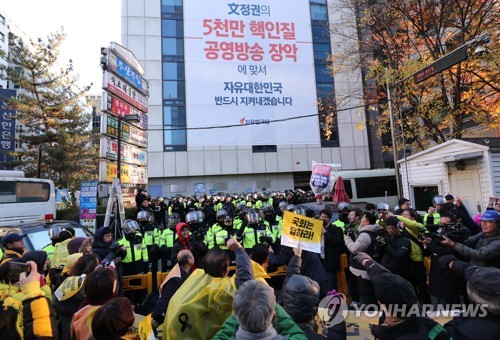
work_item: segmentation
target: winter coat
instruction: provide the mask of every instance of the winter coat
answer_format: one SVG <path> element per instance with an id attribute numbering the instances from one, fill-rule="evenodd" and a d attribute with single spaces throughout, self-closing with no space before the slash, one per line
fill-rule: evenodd
<path id="1" fill-rule="evenodd" d="M 300 340 L 298 339 L 304 340 L 308 339 L 304 333 L 297 325 L 293 320 L 279 304 L 276 304 L 275 310 L 276 314 L 276 318 L 273 322 L 273 326 L 276 331 L 279 335 L 284 336 L 291 340 L 295 339 Z M 223 340 L 230 339 L 236 339 L 236 334 L 239 325 L 235 315 L 233 313 L 224 323 L 220 329 L 216 334 L 213 339 L 219 339 Z"/>
<path id="2" fill-rule="evenodd" d="M 169 302 L 172 297 L 189 275 L 190 274 L 186 272 L 177 264 L 171 271 L 160 287 L 160 295 L 152 314 L 152 318 L 158 322 L 158 324 L 162 324 L 164 321 L 166 311 L 168 307 Z"/>
<path id="3" fill-rule="evenodd" d="M 379 320 L 379 325 L 370 325 L 372 335 L 377 339 L 384 340 L 393 340 L 397 339 L 412 340 L 430 339 L 439 340 L 444 339 L 449 340 L 450 337 L 442 326 L 435 321 L 427 317 L 409 317 L 397 325 L 389 326 L 382 325 L 385 317 L 383 316 Z"/>
<path id="4" fill-rule="evenodd" d="M 81 305 L 85 298 L 83 288 L 84 276 L 81 277 L 68 277 L 63 285 L 73 282 L 71 286 L 74 289 L 64 289 L 58 288 L 55 293 L 54 303 L 54 307 L 59 317 L 62 331 L 62 338 L 65 340 L 71 340 L 71 325 L 73 316 L 77 311 L 79 306 Z"/>
<path id="5" fill-rule="evenodd" d="M 410 258 L 411 250 L 411 243 L 409 239 L 403 235 L 400 235 L 396 237 L 391 239 L 385 246 L 384 256 L 381 261 L 381 264 L 393 273 L 401 276 L 404 278 L 408 278 L 408 271 L 410 267 L 411 262 Z"/>
<path id="6" fill-rule="evenodd" d="M 335 273 L 339 271 L 341 267 L 340 260 L 341 255 L 345 250 L 343 232 L 341 228 L 334 225 L 331 223 L 326 227 L 326 231 L 324 235 L 325 249 L 325 257 L 324 262 L 325 268 L 327 272 Z"/>
<path id="7" fill-rule="evenodd" d="M 500 268 L 500 231 L 491 236 L 487 236 L 483 232 L 470 237 L 463 244 L 459 243 L 456 243 L 454 249 L 477 266 L 488 267 L 493 267 Z"/>
<path id="8" fill-rule="evenodd" d="M 94 237 L 93 248 L 93 253 L 97 256 L 99 261 L 101 261 L 105 259 L 110 261 L 118 257 L 124 257 L 127 253 L 119 249 L 120 247 L 117 242 L 113 240 L 109 243 L 105 243 L 103 239 L 104 235 L 104 228 L 99 228 L 96 232 Z"/>
<path id="9" fill-rule="evenodd" d="M 307 322 L 314 318 L 317 313 L 319 301 L 319 284 L 311 279 L 301 275 L 302 259 L 301 257 L 295 255 L 291 258 L 287 268 L 287 274 L 283 283 L 282 290 L 280 297 L 279 302 L 295 322 Z"/>
<path id="10" fill-rule="evenodd" d="M 500 339 L 500 316 L 496 316 L 489 314 L 485 316 L 473 316 L 475 317 L 460 315 L 455 317 L 444 325 L 444 327 L 448 333 L 452 338 L 457 340 L 468 339 L 495 340 Z"/>
<path id="11" fill-rule="evenodd" d="M 375 238 L 377 233 L 381 228 L 377 223 L 373 225 L 368 225 L 360 226 L 359 230 L 359 234 L 355 240 L 350 237 L 345 237 L 345 244 L 350 253 L 350 271 L 356 276 L 360 276 L 364 279 L 369 280 L 369 277 L 364 267 L 356 260 L 354 258 L 358 253 L 363 252 L 367 253 L 368 255 L 373 256 L 376 242 Z"/>
<path id="12" fill-rule="evenodd" d="M 439 261 L 439 257 L 446 255 L 453 255 L 454 253 L 453 249 L 439 243 L 433 239 L 427 246 L 425 249 L 425 254 L 430 255 L 431 261 L 429 276 L 429 283 L 428 290 L 429 294 L 440 298 L 444 300 L 448 303 L 459 303 L 459 294 L 461 283 L 464 281 L 462 277 L 448 268 L 441 268 Z"/>

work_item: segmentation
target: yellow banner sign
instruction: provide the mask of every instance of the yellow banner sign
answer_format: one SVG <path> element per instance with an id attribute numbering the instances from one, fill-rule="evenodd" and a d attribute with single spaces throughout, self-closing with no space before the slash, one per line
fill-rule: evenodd
<path id="1" fill-rule="evenodd" d="M 320 251 L 320 244 L 322 233 L 323 221 L 321 220 L 310 218 L 297 214 L 291 212 L 285 211 L 283 219 L 282 230 L 282 235 L 283 235 L 281 244 L 287 246 L 296 247 L 300 242 L 302 249 L 319 253 Z"/>

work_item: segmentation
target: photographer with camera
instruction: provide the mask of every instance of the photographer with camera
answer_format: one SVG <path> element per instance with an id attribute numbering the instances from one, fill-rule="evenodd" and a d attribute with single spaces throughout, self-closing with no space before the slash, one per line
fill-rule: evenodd
<path id="1" fill-rule="evenodd" d="M 500 215 L 494 210 L 486 210 L 481 219 L 481 224 L 482 232 L 476 235 L 472 236 L 461 242 L 458 240 L 451 238 L 450 235 L 444 235 L 441 244 L 451 247 L 458 253 L 475 265 L 485 267 L 493 267 L 500 268 Z"/>
<path id="2" fill-rule="evenodd" d="M 380 236 L 377 238 L 380 246 L 384 246 L 384 254 L 380 263 L 394 274 L 399 275 L 409 281 L 409 273 L 411 266 L 410 254 L 411 252 L 411 243 L 409 239 L 401 233 L 405 225 L 395 217 L 390 215 L 385 221 L 386 229 L 390 236 L 387 240 Z"/>
<path id="3" fill-rule="evenodd" d="M 356 283 L 359 291 L 360 301 L 363 304 L 377 304 L 372 284 L 364 266 L 361 265 L 354 257 L 361 252 L 367 253 L 368 255 L 373 256 L 375 251 L 375 247 L 377 243 L 376 237 L 378 232 L 381 228 L 376 222 L 376 217 L 372 214 L 366 211 L 362 216 L 359 227 L 359 235 L 356 235 L 355 230 L 351 228 L 346 229 L 345 244 L 350 253 L 349 260 L 350 265 L 349 268 L 350 272 L 356 277 Z"/>
<path id="4" fill-rule="evenodd" d="M 435 305 L 444 304 L 452 304 L 460 302 L 459 295 L 462 282 L 460 276 L 454 273 L 450 269 L 440 267 L 439 258 L 446 255 L 454 255 L 455 252 L 449 247 L 447 247 L 440 242 L 444 239 L 443 235 L 452 236 L 457 231 L 454 229 L 459 228 L 457 221 L 456 216 L 450 213 L 442 213 L 440 219 L 440 223 L 436 231 L 428 236 L 432 237 L 425 237 L 420 240 L 424 245 L 425 249 L 424 251 L 426 256 L 430 256 L 431 260 L 428 291 L 431 296 L 432 303 Z"/>

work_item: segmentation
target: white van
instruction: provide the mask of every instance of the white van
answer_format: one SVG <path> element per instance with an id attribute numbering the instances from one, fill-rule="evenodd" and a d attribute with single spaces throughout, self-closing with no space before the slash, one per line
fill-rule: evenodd
<path id="1" fill-rule="evenodd" d="M 25 178 L 23 171 L 14 171 L 0 170 L 0 226 L 12 226 L 44 220 L 47 215 L 52 215 L 52 219 L 56 217 L 55 188 L 53 181 L 47 179 L 29 178 Z"/>
<path id="2" fill-rule="evenodd" d="M 392 210 L 398 203 L 398 199 L 397 184 L 395 174 L 395 169 L 374 169 L 372 170 L 355 170 L 337 171 L 336 177 L 341 176 L 344 182 L 346 192 L 351 199 L 351 203 L 364 209 L 364 204 L 368 203 L 372 203 L 376 205 L 380 202 L 387 202 Z"/>

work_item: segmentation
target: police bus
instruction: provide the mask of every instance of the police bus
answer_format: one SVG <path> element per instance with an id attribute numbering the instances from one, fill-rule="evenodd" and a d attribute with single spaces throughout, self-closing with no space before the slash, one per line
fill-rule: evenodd
<path id="1" fill-rule="evenodd" d="M 25 178 L 23 171 L 0 170 L 0 226 L 13 226 L 21 224 L 34 222 L 42 220 L 55 218 L 56 213 L 55 194 L 55 187 L 53 181 L 47 179 L 29 178 Z"/>

